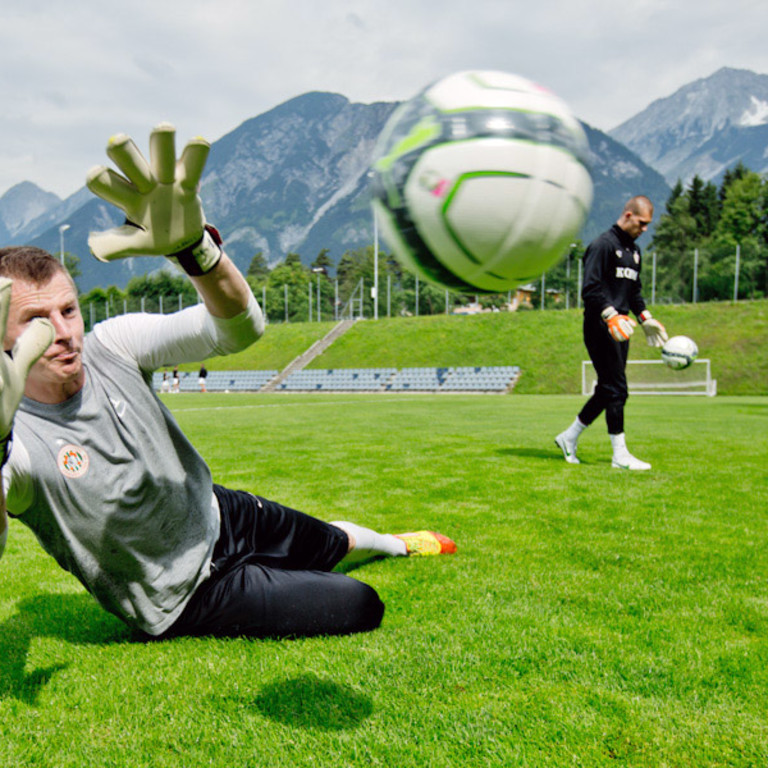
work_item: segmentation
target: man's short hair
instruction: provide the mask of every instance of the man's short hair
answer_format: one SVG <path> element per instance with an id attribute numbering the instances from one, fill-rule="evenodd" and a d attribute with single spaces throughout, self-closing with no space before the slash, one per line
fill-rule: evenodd
<path id="1" fill-rule="evenodd" d="M 47 284 L 60 271 L 71 279 L 70 275 L 57 259 L 45 250 L 32 246 L 12 246 L 0 248 L 0 275 L 13 280 L 19 280 L 39 286 Z"/>
<path id="2" fill-rule="evenodd" d="M 653 204 L 649 198 L 643 195 L 638 195 L 629 199 L 624 206 L 624 212 L 629 212 L 635 215 L 639 215 L 648 211 L 652 213 L 654 209 Z"/>

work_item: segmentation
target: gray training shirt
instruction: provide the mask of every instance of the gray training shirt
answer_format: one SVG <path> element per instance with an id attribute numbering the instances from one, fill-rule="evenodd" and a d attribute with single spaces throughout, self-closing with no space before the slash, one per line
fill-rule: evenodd
<path id="1" fill-rule="evenodd" d="M 83 363 L 86 375 L 84 389 L 62 404 L 50 405 L 24 398 L 14 421 L 14 442 L 10 460 L 4 471 L 9 515 L 19 518 L 63 568 L 75 575 L 100 604 L 130 625 L 156 636 L 172 626 L 198 585 L 209 576 L 210 558 L 219 533 L 219 517 L 209 469 L 150 386 L 151 371 L 163 364 L 198 360 L 247 346 L 264 330 L 260 310 L 254 299 L 246 312 L 228 321 L 216 320 L 200 305 L 169 316 L 127 315 L 100 323 L 84 340 Z"/>

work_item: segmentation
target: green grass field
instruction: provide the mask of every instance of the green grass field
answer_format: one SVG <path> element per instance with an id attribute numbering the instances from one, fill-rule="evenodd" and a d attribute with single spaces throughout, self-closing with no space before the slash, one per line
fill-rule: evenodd
<path id="1" fill-rule="evenodd" d="M 78 768 L 85 766 L 165 767 L 406 766 L 758 766 L 768 764 L 768 466 L 768 398 L 631 398 L 627 411 L 629 448 L 655 465 L 649 474 L 612 471 L 604 423 L 595 424 L 581 439 L 582 466 L 566 465 L 551 438 L 572 420 L 583 399 L 571 396 L 283 396 L 182 394 L 167 398 L 178 419 L 223 484 L 254 491 L 330 520 L 344 518 L 392 531 L 431 526 L 457 539 L 460 553 L 451 557 L 377 561 L 352 572 L 377 589 L 388 606 L 382 628 L 358 636 L 291 640 L 183 639 L 153 644 L 137 642 L 46 555 L 16 520 L 0 568 L 0 766 Z"/>

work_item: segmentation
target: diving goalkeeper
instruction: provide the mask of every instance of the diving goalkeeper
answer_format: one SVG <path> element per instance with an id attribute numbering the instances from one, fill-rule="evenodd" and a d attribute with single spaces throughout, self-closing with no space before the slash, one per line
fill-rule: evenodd
<path id="1" fill-rule="evenodd" d="M 31 528 L 45 550 L 74 575 L 103 607 L 151 638 L 195 634 L 270 636 L 337 634 L 371 630 L 380 624 L 385 607 L 371 586 L 332 570 L 341 560 L 382 555 L 437 554 L 456 551 L 452 541 L 427 530 L 391 536 L 347 522 L 327 523 L 264 498 L 213 484 L 210 470 L 151 388 L 151 373 L 159 367 L 237 352 L 257 340 L 264 330 L 263 314 L 244 278 L 223 251 L 217 233 L 205 221 L 197 189 L 210 146 L 200 138 L 189 142 L 177 161 L 173 126 L 162 124 L 151 133 L 149 163 L 126 135 L 111 138 L 107 152 L 122 174 L 102 166 L 91 171 L 86 181 L 92 192 L 126 212 L 125 225 L 89 236 L 89 247 L 102 262 L 139 254 L 167 256 L 188 274 L 204 303 L 169 315 L 129 314 L 106 320 L 86 336 L 75 285 L 58 260 L 37 247 L 0 248 L 0 327 L 6 352 L 0 355 L 0 456 L 3 465 L 0 498 L 0 555 L 8 535 L 8 514 Z"/>

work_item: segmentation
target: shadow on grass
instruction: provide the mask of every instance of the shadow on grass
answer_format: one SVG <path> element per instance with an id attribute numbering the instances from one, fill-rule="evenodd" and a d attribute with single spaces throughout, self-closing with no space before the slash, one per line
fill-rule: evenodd
<path id="1" fill-rule="evenodd" d="M 510 456 L 530 458 L 556 461 L 562 463 L 564 462 L 562 453 L 557 446 L 553 444 L 553 450 L 536 449 L 528 447 L 512 448 L 502 448 L 497 450 L 498 455 L 505 456 Z"/>
<path id="2" fill-rule="evenodd" d="M 55 638 L 74 645 L 105 645 L 147 641 L 145 637 L 138 636 L 104 610 L 88 594 L 42 594 L 19 602 L 13 615 L 0 624 L 0 700 L 14 698 L 30 706 L 37 706 L 41 692 L 56 673 L 67 668 L 68 664 L 58 663 L 27 671 L 30 648 L 36 638 Z M 309 674 L 267 685 L 254 697 L 233 696 L 217 697 L 216 702 L 220 707 L 247 710 L 257 709 L 267 718 L 293 726 L 331 730 L 343 730 L 355 728 L 374 712 L 371 700 L 353 689 Z"/>
<path id="3" fill-rule="evenodd" d="M 373 713 L 373 705 L 370 699 L 351 688 L 310 674 L 306 674 L 295 678 L 266 685 L 252 702 L 265 717 L 291 726 L 303 728 L 318 728 L 326 730 L 345 730 L 357 727 Z"/>
<path id="4" fill-rule="evenodd" d="M 12 697 L 32 706 L 36 705 L 41 691 L 56 672 L 66 668 L 67 664 L 56 664 L 26 672 L 27 661 L 31 644 L 35 638 L 57 638 L 73 644 L 92 644 L 103 645 L 131 640 L 129 630 L 97 605 L 91 597 L 85 594 L 73 595 L 58 595 L 46 594 L 23 600 L 16 605 L 16 613 L 0 625 L 0 699 Z"/>

